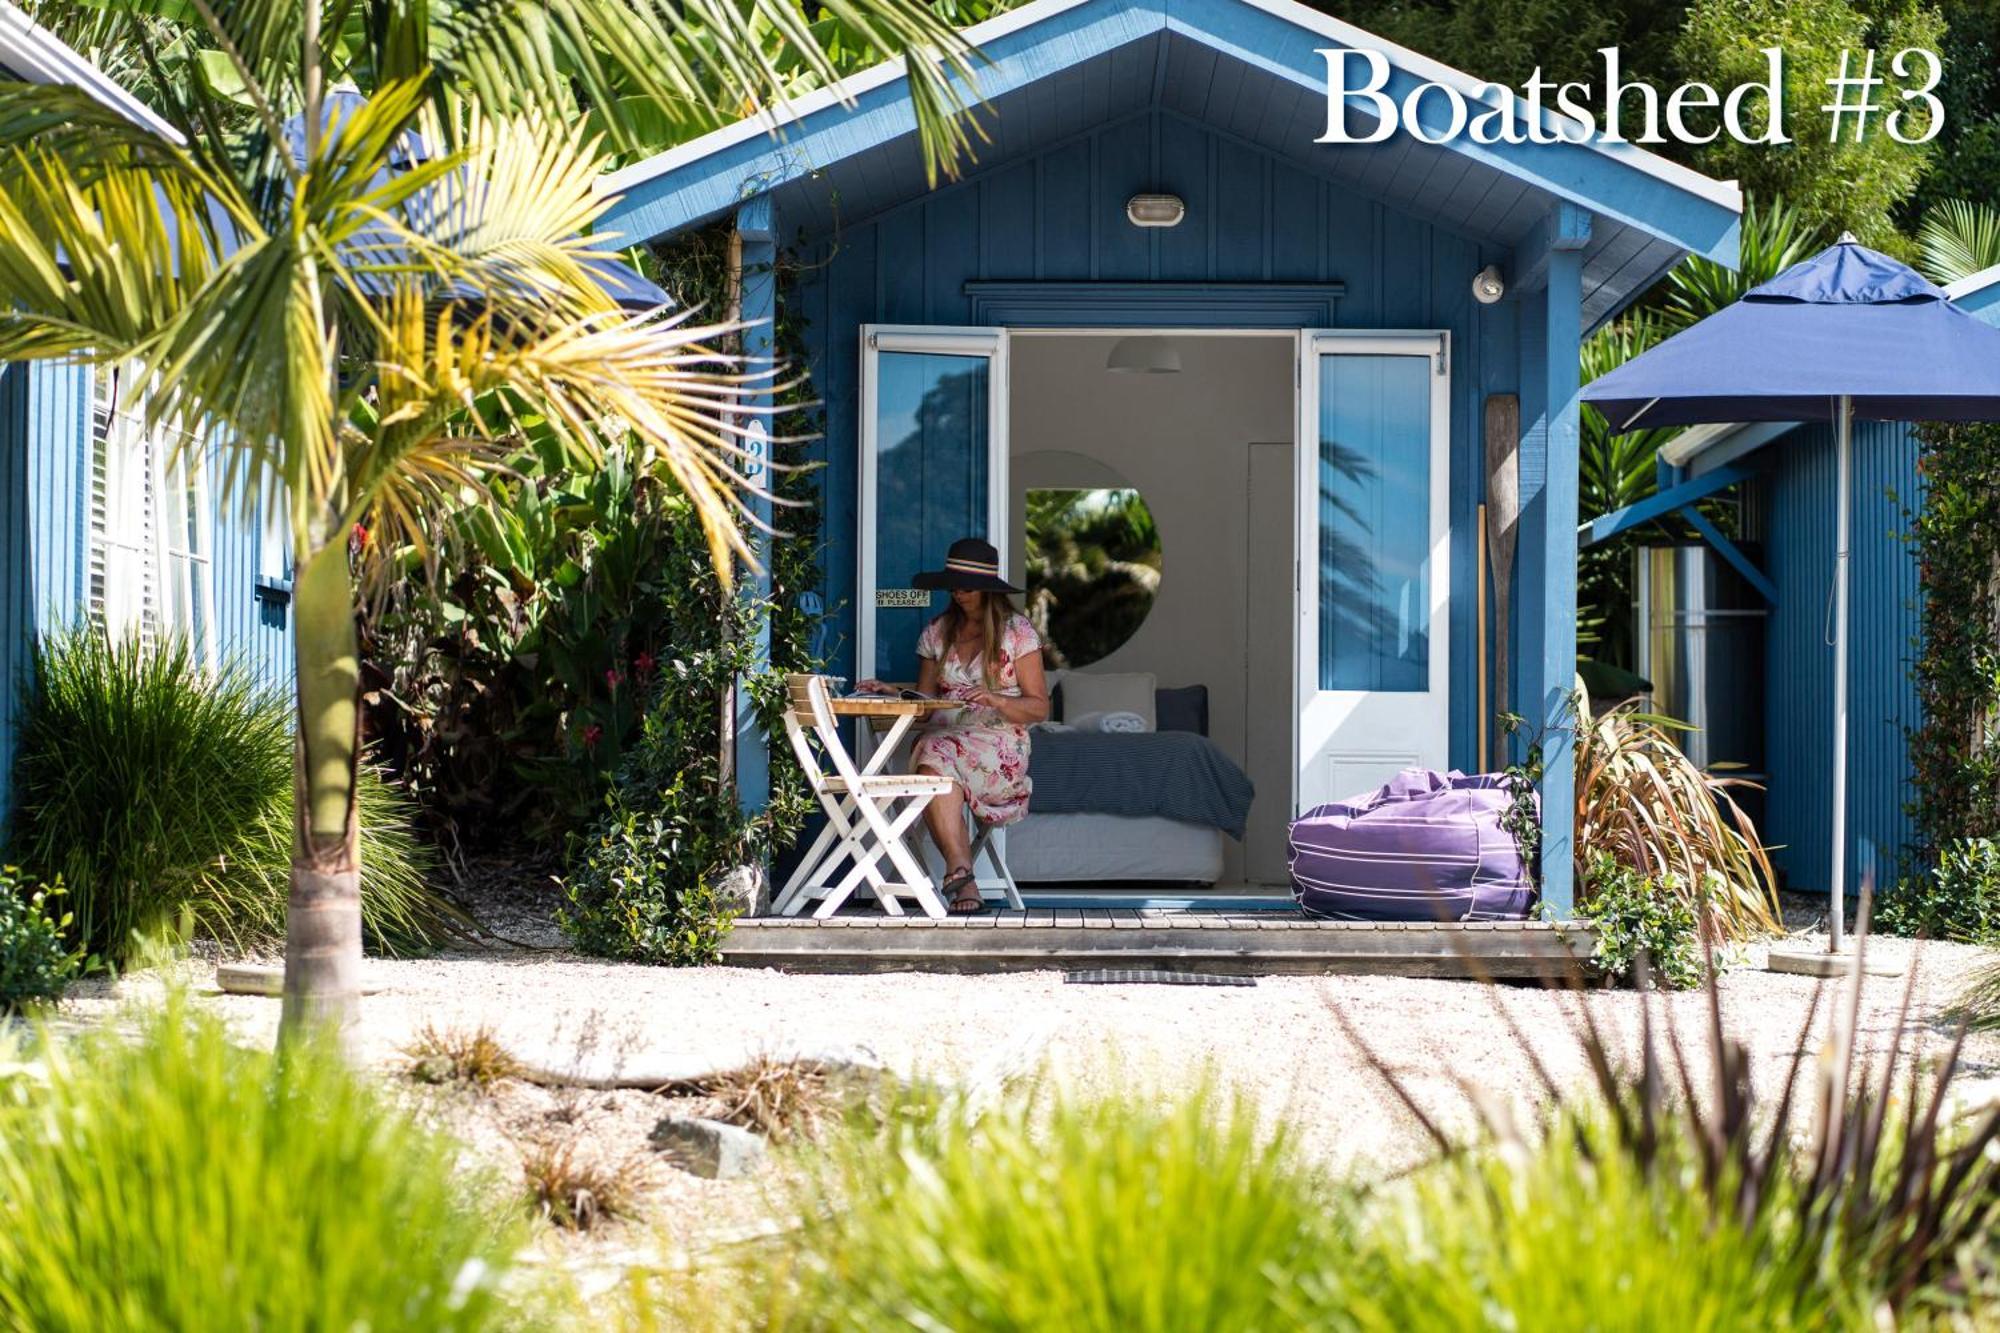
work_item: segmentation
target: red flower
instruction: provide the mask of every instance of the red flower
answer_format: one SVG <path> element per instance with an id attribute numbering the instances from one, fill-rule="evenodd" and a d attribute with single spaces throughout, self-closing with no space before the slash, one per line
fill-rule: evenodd
<path id="1" fill-rule="evenodd" d="M 351 537 L 354 544 L 358 547 L 365 547 L 370 539 L 369 529 L 362 523 L 357 522 L 353 527 Z"/>
<path id="2" fill-rule="evenodd" d="M 587 749 L 594 749 L 601 740 L 603 732 L 602 726 L 596 723 L 591 723 L 584 728 L 582 734 L 582 740 Z"/>
<path id="3" fill-rule="evenodd" d="M 615 692 L 624 678 L 622 673 L 615 666 L 605 670 L 604 675 L 608 688 Z"/>
<path id="4" fill-rule="evenodd" d="M 656 659 L 648 652 L 643 651 L 634 659 L 633 666 L 635 677 L 643 683 L 649 680 L 657 664 Z"/>

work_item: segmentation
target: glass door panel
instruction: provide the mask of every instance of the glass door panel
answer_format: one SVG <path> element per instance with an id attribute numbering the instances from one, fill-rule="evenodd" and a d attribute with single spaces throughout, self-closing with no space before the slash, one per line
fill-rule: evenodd
<path id="1" fill-rule="evenodd" d="M 1299 548 L 1307 561 L 1299 582 L 1298 809 L 1371 791 L 1404 767 L 1448 767 L 1448 348 L 1443 334 L 1352 334 L 1309 332 L 1302 340 Z"/>

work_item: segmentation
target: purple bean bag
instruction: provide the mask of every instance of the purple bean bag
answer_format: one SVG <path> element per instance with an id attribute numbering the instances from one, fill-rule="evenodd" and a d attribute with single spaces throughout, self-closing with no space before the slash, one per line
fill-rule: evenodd
<path id="1" fill-rule="evenodd" d="M 1531 875 L 1502 819 L 1512 799 L 1503 774 L 1450 774 L 1417 768 L 1404 770 L 1377 792 L 1316 807 L 1293 823 L 1289 834 L 1291 879 L 1298 905 L 1309 914 L 1346 919 L 1448 921 L 1517 920 L 1526 916 L 1535 892 Z"/>

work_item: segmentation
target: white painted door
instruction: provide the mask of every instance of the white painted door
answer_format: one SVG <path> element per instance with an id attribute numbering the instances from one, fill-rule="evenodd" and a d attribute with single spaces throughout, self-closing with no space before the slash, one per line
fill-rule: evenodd
<path id="1" fill-rule="evenodd" d="M 1298 466 L 1296 726 L 1296 810 L 1371 791 L 1406 766 L 1448 766 L 1449 576 L 1449 343 L 1445 333 L 1307 331 L 1302 335 Z"/>
<path id="2" fill-rule="evenodd" d="M 943 606 L 944 595 L 914 588 L 913 574 L 942 567 L 950 543 L 967 535 L 983 537 L 999 548 L 1001 569 L 1007 569 L 1007 361 L 1004 329 L 867 325 L 862 329 L 856 674 L 886 680 L 914 680 L 917 662 L 915 646 L 924 624 Z"/>
<path id="3" fill-rule="evenodd" d="M 1008 568 L 1007 338 L 1005 329 L 926 326 L 863 326 L 861 374 L 856 669 L 859 676 L 899 682 L 916 679 L 918 636 L 948 594 L 914 588 L 912 575 L 942 567 L 950 543 L 966 536 L 983 537 L 998 549 L 1002 571 Z M 926 863 L 935 875 L 944 870 L 928 837 L 921 840 Z M 1001 884 L 981 866 L 980 889 L 993 896 Z M 871 747 L 872 737 L 863 733 L 855 742 L 864 755 Z M 993 835 L 1004 856 L 1004 829 Z"/>

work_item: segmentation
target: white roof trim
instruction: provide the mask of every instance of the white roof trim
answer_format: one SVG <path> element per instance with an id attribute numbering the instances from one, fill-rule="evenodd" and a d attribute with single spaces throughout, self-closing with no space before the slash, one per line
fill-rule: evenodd
<path id="1" fill-rule="evenodd" d="M 897 57 L 784 105 L 734 123 L 598 179 L 600 193 L 616 194 L 759 134 L 770 134 L 828 107 L 850 103 L 861 95 L 905 76 L 905 59 Z M 1302 29 L 1313 31 L 1349 48 L 1373 48 L 1426 81 L 1449 85 L 1482 105 L 1497 106 L 1499 102 L 1476 95 L 1490 83 L 1382 39 L 1354 25 L 1320 13 L 1295 0 L 1238 0 Z M 1626 142 L 1613 144 L 1593 139 L 1582 145 L 1664 182 L 1736 212 L 1742 212 L 1742 193 L 1736 181 L 1719 181 Z M 1035 0 L 1026 5 L 963 31 L 968 44 L 976 48 L 1094 0 Z M 1544 107 L 1544 125 L 1581 123 Z M 1173 0 L 1164 0 L 1170 14 Z"/>
<path id="2" fill-rule="evenodd" d="M 182 136 L 147 106 L 112 80 L 91 62 L 32 21 L 12 0 L 0 0 L 0 64 L 28 83 L 76 86 L 131 120 L 176 143 L 182 143 Z"/>
<path id="3" fill-rule="evenodd" d="M 1689 427 L 1660 448 L 1659 455 L 1672 466 L 1681 467 L 1713 445 L 1740 429 L 1744 423 L 1709 423 Z"/>
<path id="4" fill-rule="evenodd" d="M 2000 283 L 2000 265 L 1995 265 L 1947 285 L 1943 289 L 1948 297 L 1955 300 L 1961 297 Z"/>

